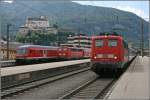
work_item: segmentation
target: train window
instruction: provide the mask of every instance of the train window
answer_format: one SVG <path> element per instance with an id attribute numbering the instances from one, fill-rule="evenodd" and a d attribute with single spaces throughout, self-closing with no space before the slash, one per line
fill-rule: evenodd
<path id="1" fill-rule="evenodd" d="M 103 46 L 103 42 L 105 41 L 98 39 L 96 40 L 95 41 L 95 46 L 98 47 L 102 47 Z"/>
<path id="2" fill-rule="evenodd" d="M 18 49 L 17 52 L 19 54 L 25 54 L 26 53 L 26 49 Z"/>
<path id="3" fill-rule="evenodd" d="M 108 45 L 109 47 L 113 47 L 117 46 L 117 40 L 113 39 L 115 40 L 108 40 Z"/>
<path id="4" fill-rule="evenodd" d="M 77 51 L 82 51 L 82 49 L 77 49 Z"/>
<path id="5" fill-rule="evenodd" d="M 30 55 L 31 54 L 35 52 L 33 50 L 29 50 Z"/>
<path id="6" fill-rule="evenodd" d="M 40 50 L 40 54 L 44 53 L 42 52 L 44 51 Z"/>
<path id="7" fill-rule="evenodd" d="M 78 50 L 75 48 L 71 48 L 71 50 L 75 52 L 76 51 Z"/>

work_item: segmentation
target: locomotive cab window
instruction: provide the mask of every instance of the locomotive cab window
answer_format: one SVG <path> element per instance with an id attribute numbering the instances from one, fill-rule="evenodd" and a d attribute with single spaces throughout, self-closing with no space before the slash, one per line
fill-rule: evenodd
<path id="1" fill-rule="evenodd" d="M 113 40 L 108 40 L 108 46 L 111 47 L 116 47 L 117 45 L 117 40 L 115 39 Z"/>
<path id="2" fill-rule="evenodd" d="M 104 41 L 99 39 L 100 40 L 96 39 L 98 40 L 95 40 L 95 46 L 98 47 L 102 47 L 104 43 Z"/>

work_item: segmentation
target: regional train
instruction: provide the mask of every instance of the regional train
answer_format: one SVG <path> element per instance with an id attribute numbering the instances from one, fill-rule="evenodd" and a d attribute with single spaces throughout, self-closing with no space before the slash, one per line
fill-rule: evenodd
<path id="1" fill-rule="evenodd" d="M 89 48 L 85 48 L 69 47 L 64 46 L 60 47 L 50 46 L 32 45 L 24 45 L 19 47 L 18 48 L 17 50 L 16 61 L 19 65 L 20 64 L 24 63 L 27 64 L 39 62 L 47 62 L 53 60 L 67 60 L 74 59 L 89 58 L 90 56 L 90 51 L 89 53 L 90 49 Z"/>
<path id="2" fill-rule="evenodd" d="M 60 47 L 59 50 L 59 57 L 62 59 L 77 59 L 85 57 L 84 56 L 84 50 L 79 48 L 74 47 L 70 47 L 64 46 L 66 47 Z"/>
<path id="3" fill-rule="evenodd" d="M 64 47 L 60 47 L 59 50 L 59 58 L 64 59 L 76 59 L 89 58 L 90 56 L 91 51 L 90 53 L 91 49 L 89 48 L 82 48 L 72 47 L 62 46 Z"/>
<path id="4" fill-rule="evenodd" d="M 132 52 L 130 50 L 128 46 L 127 42 L 125 42 L 122 36 L 115 33 L 111 33 L 107 34 L 101 34 L 98 36 L 93 36 L 92 38 L 91 59 L 91 69 L 96 73 L 100 75 L 101 74 L 105 71 L 110 70 L 121 71 L 123 69 L 124 65 L 128 63 L 132 58 L 136 56 L 136 51 L 135 53 L 132 49 Z M 130 54 L 132 53 L 132 55 Z M 134 52 L 134 55 L 133 53 Z"/>

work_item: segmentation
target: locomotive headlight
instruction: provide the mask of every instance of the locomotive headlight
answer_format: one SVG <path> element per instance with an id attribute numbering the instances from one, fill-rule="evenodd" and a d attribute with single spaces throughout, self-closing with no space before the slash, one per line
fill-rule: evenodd
<path id="1" fill-rule="evenodd" d="M 114 56 L 114 59 L 117 59 L 117 56 Z"/>

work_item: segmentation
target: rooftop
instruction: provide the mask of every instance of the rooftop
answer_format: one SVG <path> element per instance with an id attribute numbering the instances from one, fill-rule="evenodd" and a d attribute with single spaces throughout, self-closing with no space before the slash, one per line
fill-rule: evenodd
<path id="1" fill-rule="evenodd" d="M 41 16 L 39 17 L 28 17 L 28 20 L 41 21 L 48 21 L 48 18 L 45 16 Z"/>

